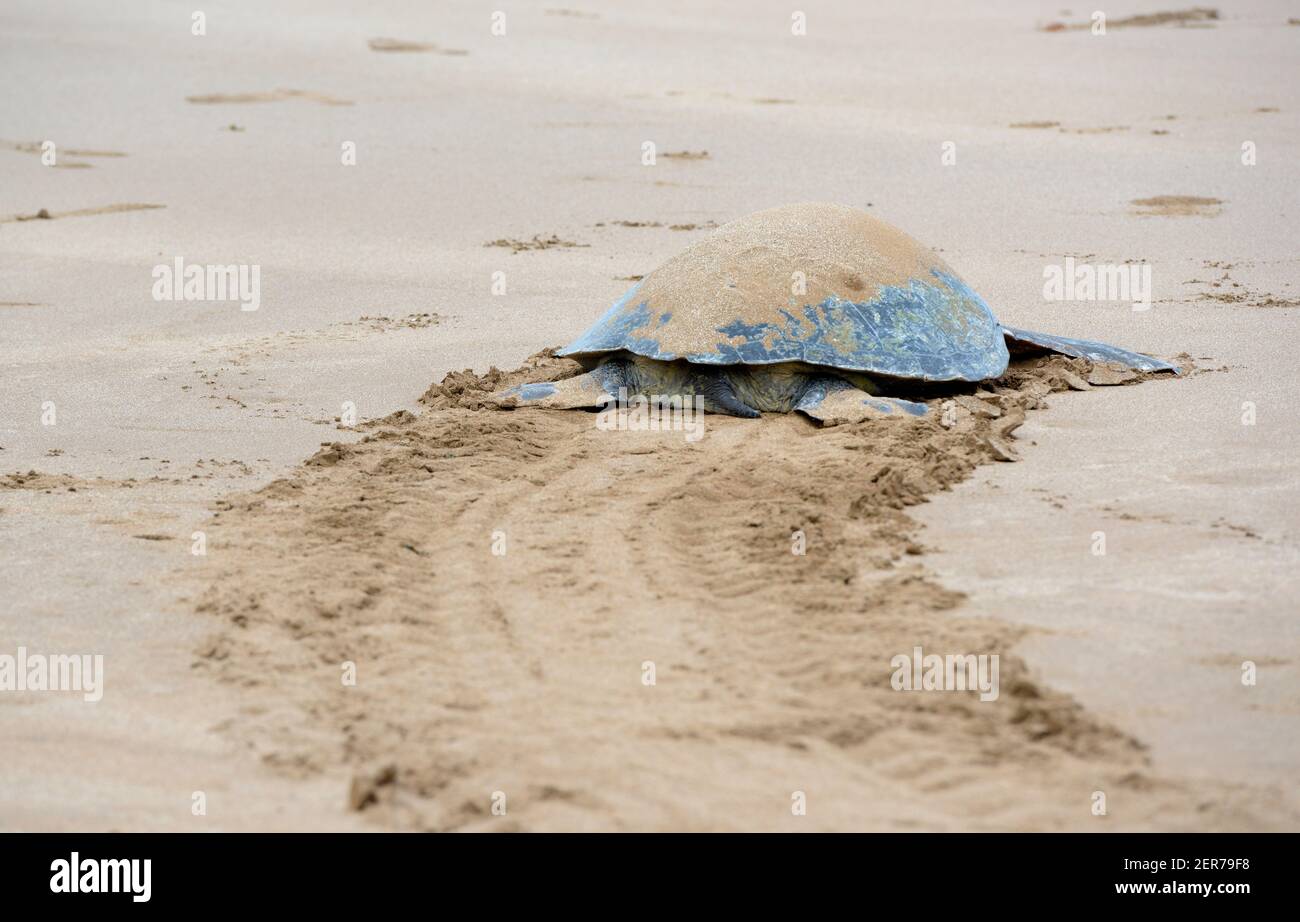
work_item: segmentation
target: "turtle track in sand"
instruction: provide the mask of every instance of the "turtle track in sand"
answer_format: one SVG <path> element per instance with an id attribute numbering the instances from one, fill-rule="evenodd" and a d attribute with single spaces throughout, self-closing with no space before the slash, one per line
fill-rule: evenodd
<path id="1" fill-rule="evenodd" d="M 993 388 L 969 388 L 989 413 L 962 410 L 951 429 L 937 415 L 821 428 L 795 414 L 754 421 L 708 416 L 704 440 L 689 445 L 679 432 L 602 432 L 585 412 L 487 409 L 483 399 L 502 386 L 573 374 L 577 365 L 542 352 L 516 373 L 453 373 L 424 395 L 421 415 L 402 412 L 370 424 L 363 442 L 328 445 L 288 477 L 222 503 L 208 528 L 208 570 L 193 599 L 214 629 L 195 657 L 198 669 L 241 688 L 244 711 L 226 727 L 276 771 L 303 777 L 332 771 L 352 778 L 338 798 L 385 827 L 423 829 L 846 829 L 1265 828 L 1269 811 L 1253 792 L 1188 787 L 1152 776 L 1141 746 L 1031 675 L 1012 649 L 1021 629 L 960 617 L 961 595 L 945 590 L 923 566 L 909 507 L 1000 454 L 998 426 L 1087 374 L 1087 362 L 1056 357 L 1017 362 Z M 890 689 L 891 658 L 918 645 L 937 653 L 999 653 L 1001 697 L 984 704 L 972 693 L 905 693 Z M 1093 790 L 1106 791 L 1110 815 L 1104 821 L 1089 814 Z M 794 791 L 806 792 L 808 816 L 791 815 Z M 355 688 L 339 681 L 344 661 L 357 663 Z M 507 795 L 507 815 L 489 813 L 495 790 Z M 790 553 L 795 529 L 806 532 L 806 555 Z M 505 533 L 506 554 L 492 555 L 493 533 Z M 641 683 L 646 661 L 655 663 L 655 685 Z"/>

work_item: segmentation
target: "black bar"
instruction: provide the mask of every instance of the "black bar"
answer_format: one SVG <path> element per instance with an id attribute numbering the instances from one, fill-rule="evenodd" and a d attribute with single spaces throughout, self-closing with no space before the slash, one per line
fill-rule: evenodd
<path id="1" fill-rule="evenodd" d="M 1289 891 L 1294 837 L 1262 834 L 1011 834 L 719 835 L 591 836 L 561 835 L 438 836 L 381 833 L 371 834 L 13 834 L 0 836 L 0 900 L 6 908 L 90 906 L 200 908 L 206 912 L 228 908 L 372 909 L 411 899 L 433 916 L 452 912 L 459 897 L 528 902 L 539 911 L 560 901 L 591 903 L 598 894 L 626 901 L 605 906 L 610 911 L 676 912 L 684 905 L 667 900 L 693 893 L 769 908 L 790 898 L 847 899 L 865 912 L 868 908 L 1045 906 L 1038 899 L 1052 897 L 1058 910 L 1100 901 L 1146 907 L 1183 906 L 1192 901 L 1230 911 L 1246 898 L 1283 896 Z M 137 859 L 141 877 L 127 876 L 124 864 L 108 866 L 108 877 L 118 874 L 119 892 L 53 892 L 71 877 L 58 875 L 75 851 L 83 882 L 93 883 L 104 868 L 99 859 Z M 142 897 L 144 860 L 148 859 L 148 901 Z"/>

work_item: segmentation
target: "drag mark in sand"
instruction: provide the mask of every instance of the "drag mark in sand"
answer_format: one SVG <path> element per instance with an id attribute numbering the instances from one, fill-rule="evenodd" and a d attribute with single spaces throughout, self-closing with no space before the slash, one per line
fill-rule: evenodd
<path id="1" fill-rule="evenodd" d="M 1256 308 L 1289 308 L 1300 307 L 1300 298 L 1282 296 L 1254 291 L 1232 277 L 1230 272 L 1238 268 L 1237 264 L 1216 260 L 1203 261 L 1203 268 L 1218 270 L 1221 274 L 1218 278 L 1210 280 L 1192 279 L 1184 283 L 1190 285 L 1204 285 L 1207 290 L 1202 291 L 1195 296 L 1194 300 L 1237 305 Z"/>
<path id="2" fill-rule="evenodd" d="M 281 331 L 266 336 L 222 342 L 205 349 L 203 367 L 188 367 L 191 383 L 179 385 L 182 391 L 192 391 L 217 411 L 233 405 L 242 409 L 251 409 L 254 416 L 272 418 L 298 417 L 317 425 L 330 425 L 340 422 L 339 417 L 325 417 L 305 415 L 308 406 L 269 387 L 265 371 L 269 362 L 282 366 L 291 366 L 332 347 L 345 348 L 372 335 L 421 331 L 437 326 L 446 318 L 434 313 L 420 312 L 397 317 L 382 315 L 364 315 L 354 320 L 336 322 L 320 328 Z"/>
<path id="3" fill-rule="evenodd" d="M 372 51 L 388 53 L 434 53 L 449 56 L 466 56 L 470 53 L 466 50 L 441 48 L 437 44 L 417 42 L 390 38 L 373 38 L 368 41 L 368 46 Z"/>
<path id="4" fill-rule="evenodd" d="M 1108 19 L 1104 22 L 1107 28 L 1135 28 L 1171 25 L 1188 28 L 1212 28 L 1219 17 L 1218 9 L 1195 7 L 1186 10 L 1170 11 L 1163 11 L 1147 14 L 1140 14 L 1114 20 Z M 1090 22 L 1074 23 L 1053 22 L 1041 27 L 1041 31 L 1054 32 L 1092 29 L 1094 24 Z"/>
<path id="5" fill-rule="evenodd" d="M 382 315 L 364 315 L 354 320 L 335 322 L 322 328 L 281 331 L 271 335 L 208 347 L 204 354 L 221 354 L 229 365 L 245 366 L 255 357 L 268 357 L 321 342 L 357 342 L 369 333 L 386 333 L 401 330 L 421 330 L 438 324 L 444 319 L 436 313 L 420 312 L 397 317 Z"/>
<path id="6" fill-rule="evenodd" d="M 8 223 L 58 219 L 160 209 L 167 207 L 161 204 L 139 203 L 119 203 L 95 208 L 79 209 L 62 212 L 51 212 L 46 209 L 42 209 L 35 213 L 27 214 L 19 214 L 0 217 L 0 223 Z"/>
<path id="7" fill-rule="evenodd" d="M 1059 121 L 1027 121 L 1009 124 L 1008 128 L 1045 130 L 1055 128 L 1062 134 L 1092 135 L 1101 134 L 1111 134 L 1131 130 L 1131 126 L 1123 125 L 1114 125 L 1071 128 L 1064 127 Z M 1158 131 L 1153 133 L 1167 134 L 1167 131 Z"/>
<path id="8" fill-rule="evenodd" d="M 115 479 L 101 477 L 91 478 L 84 478 L 66 474 L 55 474 L 40 472 L 33 469 L 26 472 L 17 471 L 0 476 L 0 491 L 28 491 L 48 493 L 60 492 L 72 492 L 108 489 L 131 489 L 146 483 L 159 483 L 170 482 L 163 478 L 154 477 L 143 480 L 137 480 L 133 478 Z"/>
<path id="9" fill-rule="evenodd" d="M 762 105 L 797 105 L 797 100 L 791 98 L 777 97 L 740 97 L 728 92 L 711 92 L 707 93 L 695 91 L 679 90 L 666 90 L 663 95 L 670 98 L 695 97 L 706 96 L 710 98 L 722 99 L 734 102 Z M 649 98 L 638 94 L 627 97 L 630 98 Z"/>
<path id="10" fill-rule="evenodd" d="M 590 244 L 583 244 L 563 239 L 553 233 L 548 235 L 535 235 L 530 239 L 526 240 L 502 238 L 484 243 L 483 247 L 496 247 L 509 248 L 513 255 L 522 252 L 569 248 L 589 248 Z"/>
<path id="11" fill-rule="evenodd" d="M 288 89 L 277 89 L 269 92 L 253 92 L 243 93 L 195 95 L 186 97 L 187 102 L 206 105 L 217 104 L 246 104 L 297 100 L 308 101 L 330 106 L 348 106 L 353 105 L 352 101 L 317 92 Z"/>
<path id="12" fill-rule="evenodd" d="M 598 222 L 595 227 L 611 226 L 636 229 L 645 228 L 661 228 L 665 226 L 662 222 L 656 221 L 617 220 L 608 222 Z M 716 221 L 710 220 L 701 223 L 678 223 L 667 225 L 669 230 L 680 232 L 715 228 L 719 226 Z"/>
<path id="13" fill-rule="evenodd" d="M 1152 777 L 1141 746 L 1040 682 L 1011 650 L 1023 631 L 999 622 L 956 617 L 963 596 L 943 588 L 920 563 L 916 524 L 905 511 L 1000 455 L 995 445 L 1024 413 L 1090 370 L 1085 360 L 1051 357 L 1017 361 L 997 383 L 969 387 L 961 404 L 926 416 L 819 428 L 800 415 L 711 419 L 708 438 L 692 445 L 663 432 L 602 433 L 583 412 L 489 409 L 489 395 L 513 384 L 570 378 L 580 366 L 543 352 L 515 372 L 452 373 L 422 396 L 423 414 L 401 412 L 366 425 L 361 443 L 331 443 L 287 477 L 220 503 L 206 533 L 222 547 L 195 598 L 214 631 L 196 653 L 196 666 L 247 697 L 245 717 L 228 727 L 273 769 L 302 779 L 345 768 L 353 778 L 338 800 L 389 827 L 416 829 L 787 829 L 1099 828 L 1087 805 L 1099 787 L 1127 805 L 1108 827 L 1239 826 L 1266 817 L 1269 805 Z M 899 693 L 890 688 L 892 659 L 920 644 L 929 651 L 1000 654 L 1001 696 Z M 792 821 L 787 792 L 815 786 L 823 809 Z M 510 797 L 507 816 L 493 816 L 490 797 L 499 789 Z"/>
<path id="14" fill-rule="evenodd" d="M 63 157 L 104 158 L 122 158 L 128 155 L 122 152 L 106 150 L 71 148 L 54 148 L 57 154 L 50 166 L 63 169 L 92 169 L 92 164 L 80 161 L 63 159 Z M 0 149 L 7 149 L 15 152 L 43 156 L 45 152 L 44 147 L 47 142 L 24 142 L 0 141 Z"/>
<path id="15" fill-rule="evenodd" d="M 1134 200 L 1130 203 L 1137 207 L 1135 214 L 1145 216 L 1194 216 L 1213 217 L 1219 214 L 1224 201 L 1216 198 L 1180 195 L 1163 195 Z"/>

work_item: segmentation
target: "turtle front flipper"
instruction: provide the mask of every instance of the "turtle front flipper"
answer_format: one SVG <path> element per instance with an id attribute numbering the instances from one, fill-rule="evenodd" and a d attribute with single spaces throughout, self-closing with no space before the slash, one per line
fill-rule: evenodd
<path id="1" fill-rule="evenodd" d="M 514 386 L 493 394 L 489 399 L 499 407 L 510 409 L 527 406 L 557 409 L 574 409 L 604 406 L 615 399 L 607 388 L 607 376 L 598 371 L 552 382 L 531 383 Z"/>
<path id="2" fill-rule="evenodd" d="M 1156 358 L 1095 341 L 1074 339 L 1003 326 L 1002 331 L 1012 353 L 1029 353 L 1041 351 L 1048 351 L 1101 363 L 1116 363 L 1135 370 L 1147 372 L 1160 371 L 1170 371 L 1182 374 L 1177 366 Z"/>
<path id="3" fill-rule="evenodd" d="M 840 378 L 822 376 L 811 379 L 794 409 L 818 421 L 830 424 L 856 422 L 871 418 L 899 418 L 924 415 L 927 411 L 926 404 L 895 398 L 871 395 Z"/>

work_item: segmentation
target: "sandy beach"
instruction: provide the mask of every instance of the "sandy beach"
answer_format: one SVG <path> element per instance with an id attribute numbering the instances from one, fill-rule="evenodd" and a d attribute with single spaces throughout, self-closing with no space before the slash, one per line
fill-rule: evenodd
<path id="1" fill-rule="evenodd" d="M 771 3 L 539 6 L 443 5 L 231 2 L 207 9 L 200 34 L 190 6 L 11 1 L 0 16 L 0 361 L 0 651 L 103 656 L 103 696 L 0 689 L 0 830 L 1300 831 L 1300 426 L 1296 426 L 1300 184 L 1300 11 L 1262 0 L 1197 11 L 1140 3 L 1109 11 L 1105 35 L 1090 29 L 1090 11 L 1045 2 L 823 3 L 802 12 Z M 1183 375 L 1142 375 L 1110 387 L 1084 359 L 1029 357 L 959 403 L 959 417 L 823 425 L 798 414 L 708 418 L 698 443 L 673 432 L 602 432 L 583 411 L 496 408 L 488 396 L 513 383 L 562 380 L 581 369 L 555 355 L 638 280 L 715 229 L 760 208 L 829 201 L 864 210 L 934 248 L 1008 325 L 1115 344 L 1181 364 Z M 999 654 L 1001 695 L 920 695 L 891 688 L 891 658 L 917 648 Z M 1150 302 L 1045 298 L 1045 268 L 1078 264 L 1150 267 Z M 185 264 L 256 267 L 256 300 L 159 298 L 158 278 Z"/>

